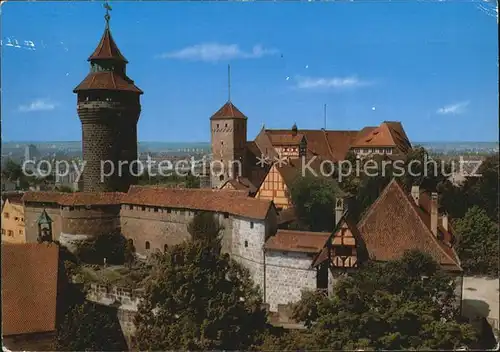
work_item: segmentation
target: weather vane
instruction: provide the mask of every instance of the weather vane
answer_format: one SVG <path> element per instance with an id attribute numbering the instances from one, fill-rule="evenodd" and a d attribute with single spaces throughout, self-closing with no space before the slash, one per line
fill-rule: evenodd
<path id="1" fill-rule="evenodd" d="M 105 18 L 106 22 L 106 25 L 109 26 L 110 15 L 109 13 L 112 9 L 108 2 L 109 1 L 105 1 L 103 6 L 106 10 Z"/>

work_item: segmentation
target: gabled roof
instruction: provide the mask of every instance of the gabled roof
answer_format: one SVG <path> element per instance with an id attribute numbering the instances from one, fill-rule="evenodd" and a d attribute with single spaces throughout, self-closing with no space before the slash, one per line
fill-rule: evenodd
<path id="1" fill-rule="evenodd" d="M 371 260 L 384 261 L 399 259 L 407 250 L 419 250 L 428 254 L 445 269 L 456 271 L 461 271 L 460 262 L 456 252 L 449 246 L 432 234 L 430 227 L 430 215 L 417 206 L 411 197 L 403 189 L 397 180 L 393 179 L 375 202 L 371 206 L 357 225 Z"/>
<path id="2" fill-rule="evenodd" d="M 56 314 L 59 247 L 53 244 L 39 244 L 35 243 L 23 244 L 14 244 L 2 243 L 2 330 L 3 336 L 56 331 Z"/>
<path id="3" fill-rule="evenodd" d="M 257 192 L 255 186 L 251 183 L 249 179 L 244 177 L 240 177 L 236 179 L 230 179 L 225 182 L 220 188 L 223 188 L 226 184 L 230 184 L 233 188 L 234 190 L 238 190 L 245 191 L 249 193 Z"/>
<path id="4" fill-rule="evenodd" d="M 357 139 L 353 142 L 352 147 L 397 147 L 401 152 L 406 153 L 411 147 L 409 140 L 405 133 L 401 122 L 385 121 L 378 127 L 374 128 L 369 128 L 363 131 Z"/>
<path id="5" fill-rule="evenodd" d="M 132 92 L 140 94 L 143 94 L 143 91 L 134 84 L 132 80 L 123 77 L 116 72 L 106 71 L 102 71 L 100 72 L 92 72 L 88 74 L 85 78 L 78 86 L 74 88 L 73 92 L 76 93 L 80 91 L 87 90 L 101 90 L 124 91 Z"/>
<path id="6" fill-rule="evenodd" d="M 266 241 L 265 246 L 266 250 L 297 252 L 308 253 L 315 253 L 320 250 L 328 237 L 331 234 L 327 232 L 313 232 L 301 231 L 285 230 L 279 229 L 274 236 L 272 236 Z"/>
<path id="7" fill-rule="evenodd" d="M 256 141 L 247 142 L 246 149 L 246 164 L 245 166 L 246 170 L 246 174 L 249 180 L 254 187 L 258 189 L 264 180 L 270 169 L 270 165 L 263 165 L 259 164 L 259 158 L 261 158 L 263 154 L 257 145 Z"/>
<path id="8" fill-rule="evenodd" d="M 54 221 L 50 218 L 45 209 L 44 209 L 38 219 L 37 222 L 39 225 L 50 224 Z"/>
<path id="9" fill-rule="evenodd" d="M 348 229 L 350 230 L 356 241 L 360 240 L 361 238 L 359 231 L 356 225 L 349 218 L 348 213 L 349 212 L 345 211 L 341 218 L 337 223 L 334 230 L 332 232 L 328 237 L 324 244 L 321 250 L 314 259 L 311 266 L 315 267 L 327 260 L 331 242 L 333 238 L 342 228 L 344 224 L 347 225 Z"/>
<path id="10" fill-rule="evenodd" d="M 121 61 L 125 63 L 128 63 L 127 59 L 122 55 L 112 36 L 110 31 L 109 26 L 106 26 L 105 30 L 101 39 L 97 47 L 88 59 L 88 61 L 97 60 L 114 60 Z"/>
<path id="11" fill-rule="evenodd" d="M 247 119 L 247 118 L 232 102 L 228 101 L 215 113 L 212 115 L 211 120 L 222 119 L 235 119 L 233 118 L 242 119 Z"/>

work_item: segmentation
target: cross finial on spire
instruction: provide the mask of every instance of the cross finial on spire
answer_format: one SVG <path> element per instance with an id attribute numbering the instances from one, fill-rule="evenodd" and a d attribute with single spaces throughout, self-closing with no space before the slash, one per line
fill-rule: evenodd
<path id="1" fill-rule="evenodd" d="M 231 100 L 231 71 L 230 64 L 228 64 L 228 102 L 232 101 Z"/>
<path id="2" fill-rule="evenodd" d="M 109 28 L 110 15 L 109 13 L 112 9 L 108 2 L 109 1 L 105 1 L 103 7 L 106 9 L 106 13 L 104 17 L 106 21 L 106 27 Z"/>

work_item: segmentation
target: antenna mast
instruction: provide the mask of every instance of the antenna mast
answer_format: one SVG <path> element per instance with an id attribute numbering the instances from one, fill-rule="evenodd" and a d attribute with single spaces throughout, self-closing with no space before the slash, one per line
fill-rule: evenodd
<path id="1" fill-rule="evenodd" d="M 231 71 L 230 64 L 228 64 L 228 102 L 232 101 L 231 100 Z"/>
<path id="2" fill-rule="evenodd" d="M 324 104 L 324 128 L 326 131 L 327 127 L 327 104 Z"/>

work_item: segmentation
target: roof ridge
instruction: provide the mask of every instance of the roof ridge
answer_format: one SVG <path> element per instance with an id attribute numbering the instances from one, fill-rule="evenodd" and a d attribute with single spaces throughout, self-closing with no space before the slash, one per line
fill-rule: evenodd
<path id="1" fill-rule="evenodd" d="M 418 213 L 419 208 L 417 208 L 417 206 L 414 201 L 408 193 L 404 191 L 402 187 L 397 183 L 400 192 L 402 192 L 405 197 L 405 198 L 410 204 L 415 214 L 419 219 L 421 223 L 424 227 L 429 235 L 440 250 L 447 257 L 461 269 L 462 269 L 459 260 L 458 262 L 447 253 L 446 252 L 442 247 L 442 245 L 436 237 L 437 236 L 433 234 L 431 229 L 425 223 L 421 217 Z M 457 258 L 458 260 L 458 255 Z"/>

